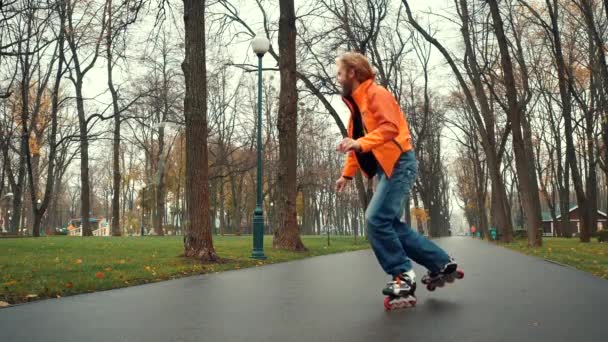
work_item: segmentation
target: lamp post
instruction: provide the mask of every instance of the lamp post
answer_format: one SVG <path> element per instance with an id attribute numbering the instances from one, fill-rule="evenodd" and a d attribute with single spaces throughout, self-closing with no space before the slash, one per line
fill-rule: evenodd
<path id="1" fill-rule="evenodd" d="M 8 218 L 5 223 L 5 228 L 7 232 L 11 232 L 11 225 L 12 219 L 11 210 L 12 200 L 14 196 L 13 192 L 8 192 L 10 193 L 5 194 L 4 199 L 6 201 L 7 213 Z"/>
<path id="2" fill-rule="evenodd" d="M 263 249 L 264 223 L 264 219 L 262 205 L 262 188 L 263 184 L 262 171 L 262 123 L 262 60 L 265 53 L 269 50 L 270 44 L 269 40 L 265 36 L 259 35 L 253 39 L 252 44 L 253 51 L 258 57 L 258 108 L 257 131 L 257 198 L 256 207 L 254 211 L 253 224 L 253 252 L 251 257 L 254 259 L 266 259 Z"/>
<path id="3" fill-rule="evenodd" d="M 36 215 L 39 215 L 39 212 L 41 208 L 42 200 L 40 199 L 37 200 Z M 45 230 L 43 228 L 42 230 L 42 234 L 45 234 Z M 39 236 L 41 233 L 40 227 L 39 226 Z M 32 230 L 32 234 L 33 236 L 33 232 Z M 41 218 L 40 218 L 41 220 L 43 219 Z"/>
<path id="4" fill-rule="evenodd" d="M 11 210 L 9 208 L 8 213 L 8 218 L 7 222 L 8 226 L 7 225 L 6 231 L 9 232 L 10 230 L 10 223 L 12 220 Z"/>
<path id="5" fill-rule="evenodd" d="M 145 197 L 146 189 L 144 186 L 142 189 L 142 194 L 141 213 L 141 219 L 140 232 L 140 236 L 143 237 L 144 235 L 144 230 L 145 210 Z"/>

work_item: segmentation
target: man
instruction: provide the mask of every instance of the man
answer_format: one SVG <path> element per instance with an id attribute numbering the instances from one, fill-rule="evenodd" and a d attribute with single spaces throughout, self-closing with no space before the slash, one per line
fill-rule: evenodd
<path id="1" fill-rule="evenodd" d="M 358 53 L 348 52 L 337 58 L 337 79 L 342 88 L 343 98 L 351 113 L 348 128 L 348 137 L 344 138 L 336 150 L 348 154 L 342 176 L 336 181 L 336 191 L 343 191 L 358 169 L 368 178 L 377 177 L 376 189 L 365 213 L 368 236 L 373 250 L 382 268 L 392 279 L 383 290 L 384 294 L 396 300 L 406 298 L 410 304 L 415 304 L 415 276 L 410 258 L 428 269 L 429 273 L 423 278 L 423 282 L 440 282 L 457 273 L 457 266 L 445 252 L 435 244 L 413 230 L 405 223 L 400 220 L 404 206 L 404 201 L 408 196 L 417 174 L 417 163 L 413 149 L 409 126 L 394 96 L 384 88 L 374 82 L 374 72 L 366 57 Z"/>

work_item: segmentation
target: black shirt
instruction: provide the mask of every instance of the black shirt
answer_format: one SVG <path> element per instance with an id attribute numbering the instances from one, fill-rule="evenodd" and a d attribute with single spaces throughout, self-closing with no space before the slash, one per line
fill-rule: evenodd
<path id="1" fill-rule="evenodd" d="M 377 172 L 378 168 L 378 164 L 377 160 L 371 151 L 369 152 L 355 152 L 355 156 L 361 169 L 370 178 L 374 176 Z M 353 109 L 352 113 L 353 127 L 353 134 L 352 139 L 357 140 L 365 135 L 365 128 L 362 119 L 360 111 L 353 98 L 349 96 L 345 98 L 352 104 Z"/>

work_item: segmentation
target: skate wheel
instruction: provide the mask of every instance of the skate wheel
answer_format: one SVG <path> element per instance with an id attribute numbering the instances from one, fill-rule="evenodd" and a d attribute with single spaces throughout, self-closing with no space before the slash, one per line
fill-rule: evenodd
<path id="1" fill-rule="evenodd" d="M 410 308 L 416 306 L 417 299 L 413 296 L 409 296 L 407 297 L 397 297 L 393 298 L 389 297 L 385 297 L 384 302 L 384 306 L 386 311 L 396 310 Z"/>
<path id="2" fill-rule="evenodd" d="M 442 280 L 437 284 L 437 287 L 443 288 L 445 284 L 445 282 L 446 281 Z"/>
<path id="3" fill-rule="evenodd" d="M 455 280 L 453 276 L 450 276 L 446 278 L 446 282 L 449 283 L 453 283 Z"/>
<path id="4" fill-rule="evenodd" d="M 432 284 L 427 284 L 426 289 L 427 287 L 427 290 L 432 292 L 433 291 L 435 290 L 435 286 L 431 285 Z"/>
<path id="5" fill-rule="evenodd" d="M 463 279 L 464 277 L 464 272 L 461 270 L 457 270 L 456 275 L 457 278 L 459 279 Z"/>
<path id="6" fill-rule="evenodd" d="M 384 307 L 386 311 L 390 311 L 391 310 L 390 299 L 389 297 L 385 297 L 384 302 Z"/>

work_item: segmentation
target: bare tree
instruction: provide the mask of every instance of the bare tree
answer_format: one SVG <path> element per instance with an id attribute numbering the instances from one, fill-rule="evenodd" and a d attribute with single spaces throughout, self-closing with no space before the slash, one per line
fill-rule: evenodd
<path id="1" fill-rule="evenodd" d="M 213 246 L 209 216 L 209 200 L 207 134 L 207 95 L 205 39 L 205 11 L 206 1 L 184 0 L 185 46 L 185 57 L 182 67 L 185 78 L 186 90 L 184 102 L 184 111 L 186 123 L 186 187 L 188 218 L 187 229 L 185 239 L 185 256 L 204 261 L 219 261 Z"/>
<path id="2" fill-rule="evenodd" d="M 470 40 L 470 24 L 468 12 L 468 5 L 466 0 L 461 0 L 458 4 L 462 22 L 461 31 L 466 50 L 465 68 L 469 81 L 473 86 L 473 90 L 465 79 L 455 60 L 446 48 L 425 29 L 419 23 L 413 16 L 407 0 L 401 0 L 405 7 L 409 22 L 423 37 L 439 50 L 448 63 L 457 80 L 465 96 L 466 102 L 469 107 L 477 129 L 480 133 L 482 146 L 486 156 L 491 179 L 495 206 L 494 205 L 495 218 L 497 225 L 501 232 L 501 240 L 509 243 L 512 239 L 512 223 L 510 217 L 510 213 L 503 182 L 500 172 L 500 160 L 507 133 L 503 135 L 497 151 L 497 144 L 495 132 L 495 117 L 490 105 L 486 90 L 483 85 L 482 79 L 475 53 Z"/>
<path id="3" fill-rule="evenodd" d="M 279 67 L 281 75 L 281 82 L 279 102 L 279 113 L 277 125 L 279 136 L 279 156 L 278 185 L 283 190 L 279 194 L 278 205 L 279 203 L 280 226 L 275 231 L 273 242 L 275 248 L 299 251 L 306 249 L 301 240 L 298 227 L 296 206 L 297 190 L 297 155 L 298 151 L 297 132 L 298 115 L 297 110 L 298 95 L 296 84 L 297 80 L 296 69 L 296 21 L 294 0 L 285 0 L 280 2 L 279 37 Z"/>
<path id="4" fill-rule="evenodd" d="M 121 123 L 120 95 L 114 81 L 114 69 L 119 59 L 124 59 L 124 51 L 126 48 L 126 32 L 129 26 L 135 22 L 142 7 L 144 0 L 126 1 L 114 6 L 113 0 L 106 0 L 107 24 L 106 41 L 105 41 L 108 82 L 108 86 L 112 100 L 112 106 L 114 121 L 113 144 L 113 177 L 112 214 L 111 227 L 112 235 L 117 236 L 121 235 L 120 224 L 120 198 L 121 186 L 120 161 Z"/>
<path id="5" fill-rule="evenodd" d="M 61 11 L 61 15 L 65 15 L 67 25 L 64 26 L 66 40 L 71 51 L 71 55 L 66 64 L 68 75 L 74 86 L 76 94 L 76 106 L 79 122 L 79 128 L 81 176 L 81 205 L 82 233 L 84 237 L 92 234 L 89 222 L 91 203 L 89 168 L 89 124 L 94 117 L 87 114 L 85 108 L 85 99 L 83 91 L 84 78 L 94 66 L 100 54 L 100 49 L 107 24 L 106 15 L 107 7 L 105 3 L 99 8 L 94 8 L 95 2 L 83 3 L 83 9 L 76 6 L 81 3 L 76 0 L 65 0 L 66 5 Z M 97 26 L 99 31 L 94 31 Z M 82 20 L 77 20 L 82 16 Z"/>

